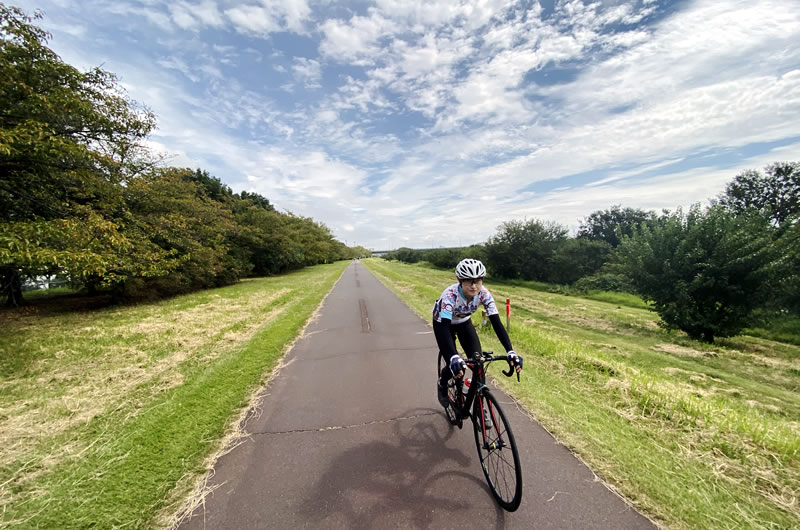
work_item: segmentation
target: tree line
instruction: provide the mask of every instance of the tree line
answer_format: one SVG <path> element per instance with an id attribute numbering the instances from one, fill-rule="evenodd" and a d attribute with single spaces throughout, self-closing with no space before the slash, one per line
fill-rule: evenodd
<path id="1" fill-rule="evenodd" d="M 267 198 L 255 193 L 236 193 L 205 170 L 170 167 L 146 148 L 146 140 L 157 124 L 153 113 L 127 96 L 114 75 L 97 67 L 84 73 L 64 62 L 46 45 L 50 35 L 33 23 L 40 15 L 28 16 L 18 8 L 0 4 L 0 219 L 0 279 L 7 304 L 20 305 L 24 279 L 44 275 L 63 275 L 74 285 L 90 292 L 107 291 L 120 298 L 165 296 L 194 289 L 230 284 L 245 276 L 276 274 L 303 267 L 367 254 L 366 248 L 350 248 L 335 239 L 327 227 L 311 218 L 278 212 Z"/>
<path id="2" fill-rule="evenodd" d="M 616 206 L 592 213 L 582 221 L 575 236 L 570 238 L 568 228 L 555 222 L 535 219 L 505 221 L 485 243 L 471 247 L 422 251 L 402 248 L 387 254 L 385 258 L 408 262 L 427 261 L 441 268 L 453 268 L 462 258 L 471 257 L 483 260 L 494 278 L 530 280 L 570 286 L 579 291 L 598 289 L 635 293 L 652 303 L 667 328 L 683 330 L 692 338 L 712 343 L 716 337 L 732 336 L 774 314 L 800 315 L 800 162 L 779 162 L 766 167 L 764 171 L 748 170 L 736 175 L 719 196 L 710 200 L 708 206 L 695 205 L 687 210 L 657 212 Z"/>

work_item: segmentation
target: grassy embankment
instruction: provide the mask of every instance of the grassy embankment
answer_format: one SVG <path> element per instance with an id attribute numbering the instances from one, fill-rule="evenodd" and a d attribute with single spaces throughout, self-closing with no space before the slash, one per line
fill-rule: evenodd
<path id="1" fill-rule="evenodd" d="M 0 311 L 0 527 L 76 528 L 144 527 L 164 524 L 206 471 L 207 457 L 222 448 L 222 439 L 234 429 L 238 413 L 277 365 L 283 353 L 349 263 L 339 262 L 278 277 L 247 280 L 233 286 L 199 292 L 150 304 L 85 311 L 47 311 L 48 305 L 35 304 L 23 310 Z"/>
<path id="2" fill-rule="evenodd" d="M 487 285 L 501 305 L 510 297 L 512 304 L 511 338 L 516 349 L 525 356 L 525 374 L 521 384 L 500 376 L 496 382 L 519 399 L 531 413 L 562 442 L 574 450 L 599 475 L 645 513 L 666 527 L 701 529 L 746 528 L 800 528 L 800 347 L 746 335 L 707 345 L 657 327 L 658 316 L 636 297 L 597 294 L 592 299 L 566 296 L 529 288 L 488 281 Z M 432 303 L 446 286 L 454 282 L 452 272 L 370 258 L 363 263 L 427 321 Z M 485 349 L 502 350 L 489 326 L 482 335 Z"/>

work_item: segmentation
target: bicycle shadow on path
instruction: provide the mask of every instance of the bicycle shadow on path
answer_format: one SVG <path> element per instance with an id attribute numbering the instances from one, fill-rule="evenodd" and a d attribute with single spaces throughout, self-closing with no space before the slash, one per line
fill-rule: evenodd
<path id="1" fill-rule="evenodd" d="M 471 429 L 461 430 L 448 426 L 440 408 L 436 414 L 392 423 L 391 435 L 359 444 L 347 449 L 333 458 L 305 499 L 301 500 L 296 513 L 302 513 L 311 527 L 329 527 L 331 523 L 352 528 L 401 527 L 425 528 L 461 525 L 467 516 L 464 512 L 473 503 L 482 500 L 491 504 L 496 515 L 496 528 L 504 528 L 506 512 L 494 503 L 475 456 L 467 454 L 475 449 Z M 432 409 L 416 409 L 404 416 L 411 416 L 430 413 Z"/>

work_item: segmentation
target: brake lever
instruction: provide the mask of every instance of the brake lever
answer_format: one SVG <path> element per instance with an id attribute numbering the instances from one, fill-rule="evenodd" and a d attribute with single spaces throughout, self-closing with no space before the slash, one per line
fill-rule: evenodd
<path id="1" fill-rule="evenodd" d="M 508 377 L 511 377 L 516 370 L 516 366 L 511 366 L 508 371 L 504 370 L 501 372 Z M 518 382 L 520 381 L 520 373 L 516 371 L 516 374 Z"/>

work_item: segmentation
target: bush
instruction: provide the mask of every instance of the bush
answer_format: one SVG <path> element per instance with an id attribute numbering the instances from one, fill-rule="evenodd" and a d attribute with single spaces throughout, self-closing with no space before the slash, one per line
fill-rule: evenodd
<path id="1" fill-rule="evenodd" d="M 585 293 L 594 290 L 634 293 L 634 289 L 632 284 L 628 277 L 623 274 L 603 272 L 584 277 L 575 282 L 573 286 L 576 290 Z"/>
<path id="2" fill-rule="evenodd" d="M 760 216 L 735 215 L 721 207 L 713 207 L 704 212 L 696 205 L 684 216 L 681 211 L 665 216 L 655 225 L 641 229 L 631 238 L 625 238 L 617 250 L 617 258 L 638 293 L 646 300 L 652 302 L 667 328 L 684 330 L 691 338 L 711 343 L 715 338 L 737 335 L 754 321 L 754 311 L 762 305 L 770 294 L 768 288 L 775 266 L 775 249 L 772 230 L 766 219 Z"/>

